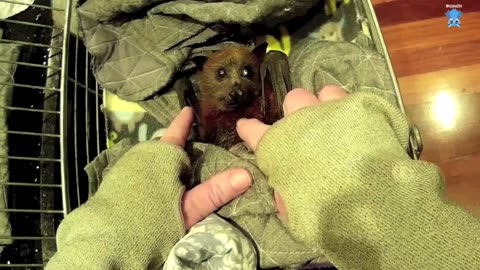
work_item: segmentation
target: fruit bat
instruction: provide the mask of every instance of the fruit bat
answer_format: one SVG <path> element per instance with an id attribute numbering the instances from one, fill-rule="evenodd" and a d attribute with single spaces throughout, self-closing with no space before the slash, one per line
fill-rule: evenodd
<path id="1" fill-rule="evenodd" d="M 252 49 L 242 45 L 229 45 L 214 53 L 209 56 L 196 56 L 191 59 L 197 68 L 196 79 L 196 86 L 186 87 L 179 95 L 181 106 L 189 106 L 193 108 L 195 117 L 195 130 L 198 136 L 198 141 L 214 144 L 227 149 L 241 141 L 236 131 L 236 121 L 241 118 L 256 118 L 267 124 L 272 124 L 283 117 L 282 103 L 287 93 L 292 87 L 290 72 L 287 56 L 279 51 L 270 51 L 266 53 L 268 43 L 264 43 Z"/>

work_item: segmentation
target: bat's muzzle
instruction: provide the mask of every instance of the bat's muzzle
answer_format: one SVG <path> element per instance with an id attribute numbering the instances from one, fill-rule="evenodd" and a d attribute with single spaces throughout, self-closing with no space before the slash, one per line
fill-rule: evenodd
<path id="1" fill-rule="evenodd" d="M 247 91 L 240 89 L 233 89 L 229 94 L 227 100 L 229 104 L 235 106 L 239 106 L 244 105 L 249 103 L 253 100 L 253 96 L 251 92 L 252 91 Z"/>

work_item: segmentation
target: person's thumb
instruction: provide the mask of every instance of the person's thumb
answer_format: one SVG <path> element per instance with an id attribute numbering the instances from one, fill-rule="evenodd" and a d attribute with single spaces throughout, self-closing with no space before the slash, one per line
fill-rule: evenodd
<path id="1" fill-rule="evenodd" d="M 271 126 L 267 125 L 260 121 L 256 119 L 247 119 L 243 118 L 238 120 L 236 126 L 236 130 L 239 136 L 248 146 L 251 150 L 256 151 L 258 145 L 261 139 L 266 132 Z"/>
<path id="2" fill-rule="evenodd" d="M 231 169 L 215 175 L 205 182 L 197 186 L 191 190 L 184 193 L 182 206 L 182 210 L 184 219 L 184 223 L 187 229 L 199 222 L 247 190 L 252 184 L 252 177 L 249 172 L 243 169 Z"/>

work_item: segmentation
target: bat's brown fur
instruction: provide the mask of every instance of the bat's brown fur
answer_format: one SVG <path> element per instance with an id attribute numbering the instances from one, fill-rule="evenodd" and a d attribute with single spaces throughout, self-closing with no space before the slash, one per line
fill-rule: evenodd
<path id="1" fill-rule="evenodd" d="M 265 91 L 265 99 L 266 109 L 265 118 L 261 108 L 262 98 L 262 93 L 260 73 L 260 69 L 265 53 L 265 48 L 253 51 L 246 47 L 228 47 L 211 55 L 203 65 L 199 73 L 199 109 L 200 123 L 199 130 L 200 136 L 205 142 L 212 143 L 225 148 L 228 148 L 241 141 L 236 132 L 236 123 L 239 118 L 256 118 L 268 124 L 271 124 L 279 119 L 278 110 L 276 100 L 276 95 L 271 85 L 270 81 L 266 80 Z M 233 91 L 241 91 L 243 100 L 237 101 L 233 101 L 227 97 Z M 242 72 L 248 66 L 250 77 L 242 76 Z M 219 69 L 225 70 L 227 75 L 223 78 L 219 77 Z"/>

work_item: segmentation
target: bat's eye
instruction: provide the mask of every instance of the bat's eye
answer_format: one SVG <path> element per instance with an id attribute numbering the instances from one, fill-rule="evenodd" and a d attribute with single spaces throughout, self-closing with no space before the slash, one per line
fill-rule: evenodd
<path id="1" fill-rule="evenodd" d="M 218 77 L 222 79 L 226 77 L 227 75 L 227 73 L 225 69 L 223 68 L 221 68 L 217 70 L 217 73 Z"/>
<path id="2" fill-rule="evenodd" d="M 249 66 L 245 66 L 243 70 L 242 69 L 242 73 L 241 75 L 246 78 L 250 78 L 252 75 L 252 68 Z"/>

